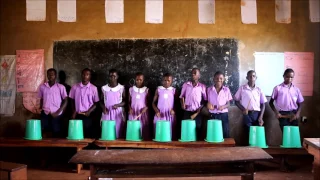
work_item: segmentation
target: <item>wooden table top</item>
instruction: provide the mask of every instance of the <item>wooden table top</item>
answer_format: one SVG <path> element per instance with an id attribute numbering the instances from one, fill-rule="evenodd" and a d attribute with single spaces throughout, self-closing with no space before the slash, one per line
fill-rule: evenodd
<path id="1" fill-rule="evenodd" d="M 155 149 L 143 150 L 139 149 L 127 150 L 84 150 L 80 151 L 75 155 L 71 158 L 70 163 L 93 164 L 103 164 L 107 165 L 114 164 L 122 165 L 145 164 L 183 164 L 206 163 L 213 163 L 217 162 L 221 163 L 226 162 L 237 162 L 263 160 L 268 160 L 273 158 L 262 149 L 253 147 L 225 147 L 223 148 L 192 148 L 170 149 Z"/>
<path id="2" fill-rule="evenodd" d="M 93 139 L 73 140 L 64 139 L 54 138 L 44 138 L 41 140 L 26 140 L 22 138 L 0 138 L 0 147 L 81 147 L 79 146 L 84 147 L 93 142 L 95 140 Z"/>
<path id="3" fill-rule="evenodd" d="M 156 148 L 182 148 L 203 147 L 208 147 L 206 148 L 212 147 L 210 148 L 217 147 L 233 147 L 235 146 L 235 142 L 233 138 L 226 138 L 224 142 L 218 143 L 209 143 L 204 141 L 186 142 L 175 141 L 169 142 L 165 142 L 145 141 L 129 141 L 123 140 L 107 141 L 97 140 L 94 142 L 97 146 L 111 148 L 151 148 L 149 149 Z"/>
<path id="4" fill-rule="evenodd" d="M 317 149 L 320 149 L 320 138 L 304 138 L 304 143 L 309 145 L 310 146 L 311 146 Z"/>

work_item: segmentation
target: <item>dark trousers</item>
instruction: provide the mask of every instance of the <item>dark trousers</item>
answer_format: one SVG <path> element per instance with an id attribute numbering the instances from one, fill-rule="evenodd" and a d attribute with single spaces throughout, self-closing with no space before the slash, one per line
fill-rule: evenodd
<path id="1" fill-rule="evenodd" d="M 51 114 L 46 115 L 44 111 L 41 111 L 41 116 L 40 114 L 41 120 L 41 126 L 43 131 L 50 132 L 51 130 L 53 137 L 60 137 L 61 135 L 61 121 L 62 115 L 60 115 L 54 118 Z"/>
<path id="2" fill-rule="evenodd" d="M 298 120 L 294 120 L 290 122 L 290 118 L 279 118 L 279 123 L 281 130 L 282 131 L 283 131 L 283 127 L 286 126 L 298 126 Z M 287 115 L 294 114 L 294 116 L 297 112 L 298 111 L 294 110 L 292 111 L 280 111 L 278 112 L 282 115 Z"/>
<path id="3" fill-rule="evenodd" d="M 86 116 L 81 114 L 77 114 L 75 118 L 76 119 L 82 120 L 83 121 L 84 137 L 87 138 L 92 138 L 92 118 L 90 116 Z"/>
<path id="4" fill-rule="evenodd" d="M 210 113 L 211 120 L 212 119 L 217 119 L 222 121 L 223 135 L 224 138 L 228 138 L 230 137 L 229 132 L 229 126 L 228 113 Z"/>
<path id="5" fill-rule="evenodd" d="M 200 112 L 194 119 L 196 122 L 196 126 L 197 138 L 198 140 L 202 138 L 201 125 L 202 127 L 202 118 L 200 114 Z M 184 111 L 183 119 L 191 119 L 191 116 L 196 113 L 198 112 L 196 111 Z"/>
<path id="6" fill-rule="evenodd" d="M 259 125 L 258 119 L 260 114 L 260 111 L 248 111 L 248 114 L 247 115 L 243 115 L 243 121 L 248 131 L 249 131 L 250 127 L 251 126 L 255 126 Z"/>

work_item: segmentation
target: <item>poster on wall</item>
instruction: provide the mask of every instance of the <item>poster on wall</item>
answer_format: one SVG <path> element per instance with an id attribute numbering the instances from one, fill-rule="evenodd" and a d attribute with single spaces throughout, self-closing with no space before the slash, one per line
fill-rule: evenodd
<path id="1" fill-rule="evenodd" d="M 0 56 L 0 70 L 1 68 L 0 75 L 0 114 L 8 116 L 12 116 L 15 112 L 15 108 L 16 90 L 15 71 L 16 65 L 16 56 L 14 55 L 3 55 L 5 56 Z"/>
<path id="2" fill-rule="evenodd" d="M 198 9 L 199 23 L 202 24 L 214 24 L 215 22 L 215 0 L 198 0 Z"/>
<path id="3" fill-rule="evenodd" d="M 266 96 L 271 96 L 273 91 L 273 88 L 277 85 L 283 82 L 284 62 L 284 53 L 276 52 L 256 52 L 254 53 L 255 61 L 255 69 L 257 77 L 258 77 L 256 81 L 257 86 L 260 87 L 263 92 Z"/>
<path id="4" fill-rule="evenodd" d="M 46 19 L 46 0 L 26 0 L 26 20 L 29 21 L 45 21 Z"/>
<path id="5" fill-rule="evenodd" d="M 58 23 L 59 21 L 64 22 L 76 22 L 76 0 L 58 0 L 57 3 L 57 5 Z"/>
<path id="6" fill-rule="evenodd" d="M 16 53 L 16 78 L 17 92 L 37 92 L 39 85 L 44 82 L 45 78 L 44 59 L 44 52 L 43 48 L 38 50 L 17 50 Z"/>
<path id="7" fill-rule="evenodd" d="M 38 93 L 30 92 L 24 92 L 23 94 L 22 92 L 23 98 L 23 106 L 29 111 L 35 114 L 40 114 L 41 110 L 40 109 L 40 98 L 38 97 Z"/>
<path id="8" fill-rule="evenodd" d="M 279 23 L 283 23 L 287 24 L 291 23 L 291 0 L 276 0 L 275 3 L 275 12 L 276 22 Z"/>
<path id="9" fill-rule="evenodd" d="M 163 0 L 146 0 L 145 11 L 145 22 L 147 23 L 158 24 L 163 23 Z"/>
<path id="10" fill-rule="evenodd" d="M 106 23 L 124 23 L 124 4 L 123 0 L 105 0 L 105 13 Z"/>
<path id="11" fill-rule="evenodd" d="M 241 0 L 241 19 L 243 24 L 257 24 L 257 9 L 256 0 Z"/>
<path id="12" fill-rule="evenodd" d="M 303 96 L 312 96 L 313 94 L 313 89 L 314 69 L 314 53 L 312 52 L 285 52 L 284 54 L 285 64 L 285 68 L 290 68 L 294 70 L 295 71 L 295 75 L 293 80 L 293 84 L 299 88 Z"/>
<path id="13" fill-rule="evenodd" d="M 320 22 L 320 0 L 309 0 L 309 17 L 311 22 Z"/>

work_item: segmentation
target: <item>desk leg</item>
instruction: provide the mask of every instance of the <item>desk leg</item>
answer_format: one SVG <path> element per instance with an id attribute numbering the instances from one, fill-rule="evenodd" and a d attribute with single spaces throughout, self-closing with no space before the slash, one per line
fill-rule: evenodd
<path id="1" fill-rule="evenodd" d="M 320 180 L 320 160 L 319 156 L 315 155 L 314 155 L 313 170 L 314 176 L 314 180 Z"/>
<path id="2" fill-rule="evenodd" d="M 10 178 L 8 179 L 13 180 L 27 180 L 27 168 L 23 168 L 21 169 L 20 169 L 16 171 L 10 172 L 10 176 L 9 174 Z"/>
<path id="3" fill-rule="evenodd" d="M 82 164 L 77 164 L 77 173 L 80 174 L 82 168 Z M 77 148 L 77 152 L 81 151 L 82 149 L 83 148 L 79 147 Z"/>
<path id="4" fill-rule="evenodd" d="M 241 180 L 254 180 L 254 163 L 249 163 L 245 165 L 245 167 L 247 175 L 245 175 L 241 176 Z"/>
<path id="5" fill-rule="evenodd" d="M 90 165 L 90 180 L 97 180 L 99 179 L 95 177 L 96 171 L 96 169 L 94 165 Z"/>

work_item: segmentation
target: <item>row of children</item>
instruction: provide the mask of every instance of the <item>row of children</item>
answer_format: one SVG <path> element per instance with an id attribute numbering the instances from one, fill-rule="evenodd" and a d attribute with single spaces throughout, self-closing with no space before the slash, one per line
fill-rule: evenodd
<path id="1" fill-rule="evenodd" d="M 248 71 L 247 76 L 248 83 L 240 87 L 233 98 L 228 87 L 224 86 L 224 74 L 220 71 L 215 73 L 213 79 L 214 85 L 208 88 L 203 84 L 199 82 L 200 76 L 200 69 L 194 68 L 191 73 L 192 77 L 191 80 L 184 83 L 179 97 L 181 106 L 184 111 L 183 119 L 190 119 L 192 115 L 196 122 L 197 133 L 199 138 L 202 120 L 201 109 L 205 107 L 209 110 L 211 119 L 219 119 L 222 121 L 223 133 L 224 138 L 229 138 L 229 131 L 228 108 L 232 99 L 234 99 L 237 106 L 243 113 L 243 120 L 248 130 L 251 125 L 263 125 L 263 116 L 267 100 L 260 88 L 256 86 L 255 82 L 257 78 L 256 72 L 252 70 Z M 73 85 L 69 94 L 71 100 L 72 112 L 72 119 L 79 119 L 83 120 L 85 137 L 90 137 L 92 130 L 92 119 L 91 114 L 99 104 L 102 109 L 102 113 L 101 120 L 116 120 L 116 138 L 123 137 L 126 117 L 124 111 L 126 104 L 126 94 L 125 87 L 118 83 L 118 71 L 114 69 L 109 70 L 108 84 L 101 88 L 102 92 L 99 98 L 97 87 L 90 83 L 91 75 L 91 70 L 87 68 L 81 72 L 82 82 Z M 48 81 L 41 85 L 39 92 L 39 98 L 41 98 L 41 115 L 42 125 L 44 129 L 51 128 L 54 134 L 58 134 L 60 130 L 60 122 L 62 115 L 66 108 L 68 101 L 68 96 L 64 86 L 56 82 L 56 78 L 57 74 L 55 69 L 49 69 L 47 72 Z M 283 75 L 285 81 L 274 88 L 271 99 L 269 103 L 279 122 L 282 131 L 284 125 L 298 125 L 297 119 L 300 115 L 302 104 L 304 100 L 299 89 L 291 83 L 295 72 L 291 69 L 286 69 Z M 172 138 L 175 139 L 177 123 L 174 107 L 174 97 L 176 93 L 176 89 L 172 86 L 173 76 L 167 72 L 162 79 L 162 85 L 156 89 L 152 102 L 152 107 L 155 113 L 153 124 L 153 128 L 158 120 L 166 120 L 171 122 L 171 128 Z M 129 106 L 128 119 L 141 121 L 142 133 L 143 139 L 151 139 L 149 128 L 148 103 L 149 89 L 144 86 L 144 75 L 141 73 L 137 73 L 135 79 L 135 85 L 129 89 L 128 108 Z M 277 108 L 273 105 L 275 100 Z"/>

